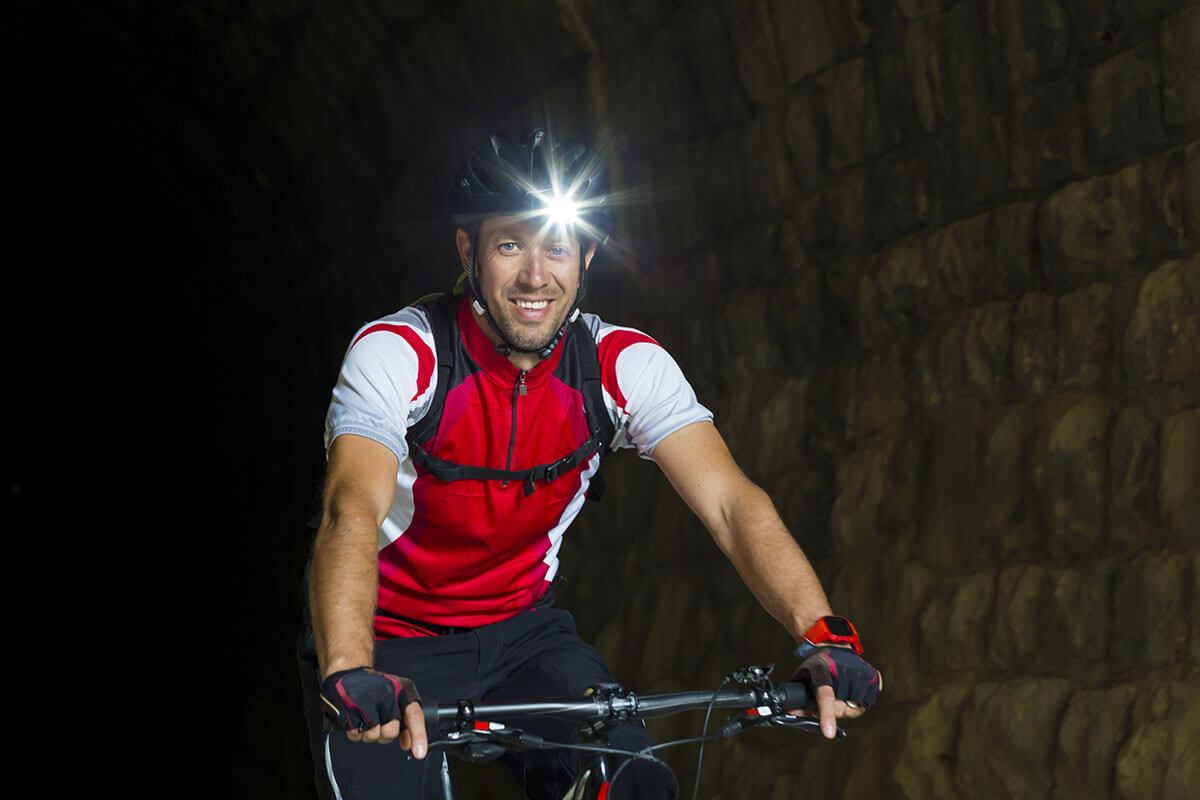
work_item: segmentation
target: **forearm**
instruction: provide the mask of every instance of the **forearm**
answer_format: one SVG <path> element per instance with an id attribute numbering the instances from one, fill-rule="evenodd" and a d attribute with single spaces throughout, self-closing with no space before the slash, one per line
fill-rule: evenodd
<path id="1" fill-rule="evenodd" d="M 314 545 L 309 591 L 314 633 L 322 677 L 339 670 L 372 665 L 374 644 L 373 619 L 377 596 L 378 574 L 376 543 L 378 527 L 371 516 L 360 513 L 335 513 L 325 514 Z"/>
<path id="2" fill-rule="evenodd" d="M 818 618 L 832 613 L 824 590 L 809 561 L 780 518 L 769 496 L 758 487 L 751 484 L 742 490 L 710 528 L 715 540 L 766 611 L 786 628 L 797 642 Z"/>

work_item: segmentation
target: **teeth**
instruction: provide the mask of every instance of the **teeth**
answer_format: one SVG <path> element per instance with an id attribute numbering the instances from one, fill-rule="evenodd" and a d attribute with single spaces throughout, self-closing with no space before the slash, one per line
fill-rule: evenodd
<path id="1" fill-rule="evenodd" d="M 516 304 L 521 308 L 533 310 L 539 310 L 544 308 L 548 305 L 549 301 L 545 300 L 535 301 L 515 300 Z"/>

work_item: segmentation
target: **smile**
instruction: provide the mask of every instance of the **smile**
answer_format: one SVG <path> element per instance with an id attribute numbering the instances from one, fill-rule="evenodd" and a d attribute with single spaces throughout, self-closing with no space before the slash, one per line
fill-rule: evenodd
<path id="1" fill-rule="evenodd" d="M 548 306 L 550 301 L 546 300 L 530 301 L 517 299 L 513 302 L 520 308 L 532 310 L 541 310 Z"/>

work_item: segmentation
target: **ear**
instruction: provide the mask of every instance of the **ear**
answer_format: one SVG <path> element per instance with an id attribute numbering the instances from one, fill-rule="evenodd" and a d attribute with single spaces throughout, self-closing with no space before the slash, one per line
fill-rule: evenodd
<path id="1" fill-rule="evenodd" d="M 472 242 L 472 238 L 468 231 L 462 228 L 458 228 L 456 234 L 456 244 L 460 257 L 460 261 L 465 272 L 469 270 Z"/>
<path id="2" fill-rule="evenodd" d="M 597 249 L 597 243 L 594 241 L 590 242 L 584 255 L 584 269 L 588 269 Z"/>

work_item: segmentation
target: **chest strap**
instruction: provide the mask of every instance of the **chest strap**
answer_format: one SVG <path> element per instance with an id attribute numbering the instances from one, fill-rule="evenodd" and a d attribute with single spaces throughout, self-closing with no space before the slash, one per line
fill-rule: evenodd
<path id="1" fill-rule="evenodd" d="M 424 447 L 437 433 L 452 375 L 459 335 L 456 319 L 459 296 L 447 294 L 425 304 L 433 333 L 437 355 L 438 373 L 434 396 L 427 412 L 406 434 L 410 458 L 423 469 L 442 481 L 477 480 L 522 481 L 526 497 L 535 492 L 537 483 L 553 481 L 600 453 L 601 457 L 607 454 L 616 430 L 604 404 L 597 346 L 590 330 L 580 317 L 571 323 L 563 345 L 573 349 L 573 355 L 580 366 L 582 381 L 581 391 L 590 437 L 571 453 L 555 461 L 520 470 L 510 470 L 454 463 L 428 453 Z M 598 472 L 592 479 L 588 496 L 598 500 L 603 491 L 603 482 Z"/>

